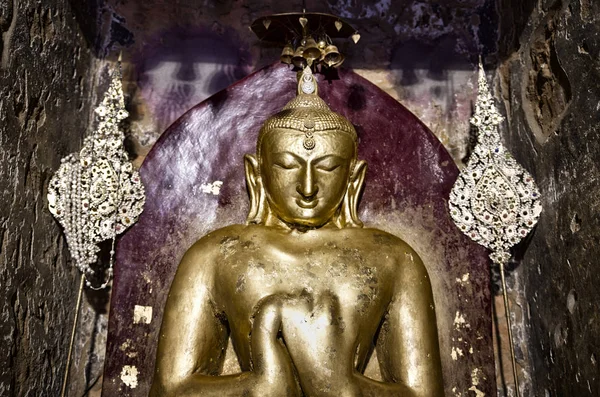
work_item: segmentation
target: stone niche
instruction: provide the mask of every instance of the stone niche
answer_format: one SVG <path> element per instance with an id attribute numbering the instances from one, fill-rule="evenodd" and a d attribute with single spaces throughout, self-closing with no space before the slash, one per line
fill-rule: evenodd
<path id="1" fill-rule="evenodd" d="M 219 227 L 244 222 L 248 206 L 243 169 L 243 154 L 254 153 L 258 130 L 266 118 L 278 111 L 296 94 L 296 73 L 286 66 L 277 64 L 262 69 L 217 94 L 190 110 L 164 133 L 148 155 L 141 169 L 142 178 L 147 187 L 146 209 L 139 220 L 118 244 L 103 391 L 104 395 L 147 396 L 153 373 L 154 359 L 164 304 L 178 263 L 184 253 L 198 238 Z M 458 171 L 447 152 L 431 132 L 402 105 L 371 83 L 350 71 L 340 70 L 337 79 L 327 81 L 320 75 L 320 94 L 333 109 L 351 120 L 359 133 L 359 157 L 367 161 L 369 169 L 360 211 L 364 224 L 388 231 L 406 240 L 424 260 L 432 279 L 438 324 L 446 394 L 477 392 L 491 395 L 496 393 L 493 354 L 489 267 L 485 250 L 468 240 L 450 220 L 446 202 Z M 374 363 L 368 370 L 376 378 L 379 367 Z"/>

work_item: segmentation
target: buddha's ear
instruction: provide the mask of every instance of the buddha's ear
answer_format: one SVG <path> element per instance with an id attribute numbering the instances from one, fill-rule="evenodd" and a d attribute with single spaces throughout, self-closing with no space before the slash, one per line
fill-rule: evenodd
<path id="1" fill-rule="evenodd" d="M 342 205 L 340 216 L 338 220 L 338 227 L 362 227 L 363 224 L 358 217 L 358 206 L 361 193 L 363 189 L 367 166 L 366 162 L 362 160 L 358 160 L 355 165 L 349 180 L 348 188 L 344 199 Z"/>
<path id="2" fill-rule="evenodd" d="M 247 217 L 246 224 L 263 224 L 267 216 L 266 199 L 260 173 L 260 165 L 258 160 L 255 155 L 246 154 L 244 158 L 245 174 L 247 187 L 250 197 L 250 205 L 249 212 Z"/>

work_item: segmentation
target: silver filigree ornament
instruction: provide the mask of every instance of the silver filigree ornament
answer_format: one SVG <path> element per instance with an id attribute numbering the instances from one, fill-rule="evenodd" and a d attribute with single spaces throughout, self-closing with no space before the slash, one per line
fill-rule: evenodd
<path id="1" fill-rule="evenodd" d="M 539 191 L 531 175 L 517 163 L 501 142 L 498 126 L 503 120 L 495 105 L 488 87 L 484 69 L 480 60 L 479 66 L 478 91 L 475 114 L 470 121 L 477 129 L 478 142 L 474 149 L 467 166 L 459 175 L 451 191 L 449 202 L 450 214 L 456 225 L 471 239 L 491 250 L 490 259 L 499 266 L 508 330 L 516 397 L 520 396 L 517 370 L 504 271 L 504 267 L 511 257 L 510 249 L 527 235 L 535 227 L 542 210 Z"/>
<path id="2" fill-rule="evenodd" d="M 501 142 L 498 126 L 504 119 L 498 111 L 488 87 L 484 70 L 480 62 L 478 84 L 479 88 L 475 114 L 470 121 L 477 129 L 478 142 L 474 149 L 467 166 L 459 175 L 451 191 L 449 203 L 451 217 L 459 228 L 473 240 L 491 250 L 490 257 L 495 264 L 506 264 L 510 258 L 510 249 L 528 234 L 537 222 L 542 210 L 539 191 L 531 175 L 517 163 Z"/>
<path id="3" fill-rule="evenodd" d="M 98 123 L 96 131 L 84 139 L 83 146 L 79 153 L 73 153 L 62 159 L 60 167 L 50 181 L 48 192 L 49 209 L 64 229 L 68 247 L 75 265 L 82 271 L 84 276 L 93 274 L 92 264 L 96 263 L 99 250 L 98 244 L 106 240 L 112 240 L 108 277 L 97 289 L 106 288 L 112 276 L 114 257 L 115 237 L 136 222 L 143 209 L 145 198 L 144 188 L 138 172 L 133 167 L 124 148 L 124 136 L 119 124 L 129 116 L 125 109 L 121 79 L 120 62 L 111 77 L 111 82 L 102 102 L 95 110 Z M 93 288 L 87 279 L 86 285 Z"/>

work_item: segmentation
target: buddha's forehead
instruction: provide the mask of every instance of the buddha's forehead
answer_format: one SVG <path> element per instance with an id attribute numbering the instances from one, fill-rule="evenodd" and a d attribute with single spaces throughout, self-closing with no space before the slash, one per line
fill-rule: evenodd
<path id="1" fill-rule="evenodd" d="M 277 129 L 269 132 L 262 138 L 261 145 L 261 155 L 263 155 L 289 152 L 303 158 L 314 158 L 327 155 L 335 155 L 342 158 L 351 159 L 356 156 L 356 152 L 355 143 L 352 137 L 346 132 L 334 130 L 322 131 L 315 131 L 312 136 L 315 141 L 315 147 L 308 151 L 304 146 L 304 140 L 306 136 L 304 132 L 288 129 Z"/>

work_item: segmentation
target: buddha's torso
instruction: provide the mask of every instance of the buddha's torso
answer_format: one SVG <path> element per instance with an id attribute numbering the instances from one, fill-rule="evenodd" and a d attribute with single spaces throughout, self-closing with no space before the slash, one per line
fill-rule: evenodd
<path id="1" fill-rule="evenodd" d="M 231 332 L 231 337 L 243 371 L 250 368 L 249 334 L 252 327 L 251 317 L 258 302 L 266 296 L 281 294 L 305 295 L 316 302 L 328 296 L 339 300 L 339 319 L 344 325 L 343 338 L 347 338 L 349 349 L 347 353 L 355 356 L 357 368 L 364 368 L 375 336 L 392 296 L 397 266 L 401 265 L 398 256 L 399 248 L 405 245 L 400 239 L 379 230 L 352 228 L 343 229 L 326 228 L 304 232 L 285 232 L 278 229 L 262 226 L 234 226 L 215 232 L 221 234 L 214 275 L 215 294 L 213 298 L 217 310 L 226 316 Z"/>
<path id="2" fill-rule="evenodd" d="M 360 228 L 358 205 L 366 176 L 366 163 L 357 157 L 358 136 L 351 122 L 331 110 L 318 96 L 316 80 L 307 66 L 299 79 L 298 96 L 281 111 L 267 120 L 259 132 L 256 155 L 244 156 L 245 175 L 250 197 L 247 226 L 237 225 L 214 231 L 196 242 L 183 257 L 170 290 L 163 318 L 152 396 L 200 395 L 205 396 L 238 395 L 283 396 L 396 395 L 442 396 L 441 376 L 433 300 L 428 274 L 417 254 L 399 239 L 382 231 Z M 225 359 L 228 336 L 232 341 L 242 371 L 222 377 L 221 365 Z M 376 338 L 382 382 L 375 382 L 362 374 Z M 316 228 L 301 233 L 297 228 Z"/>

